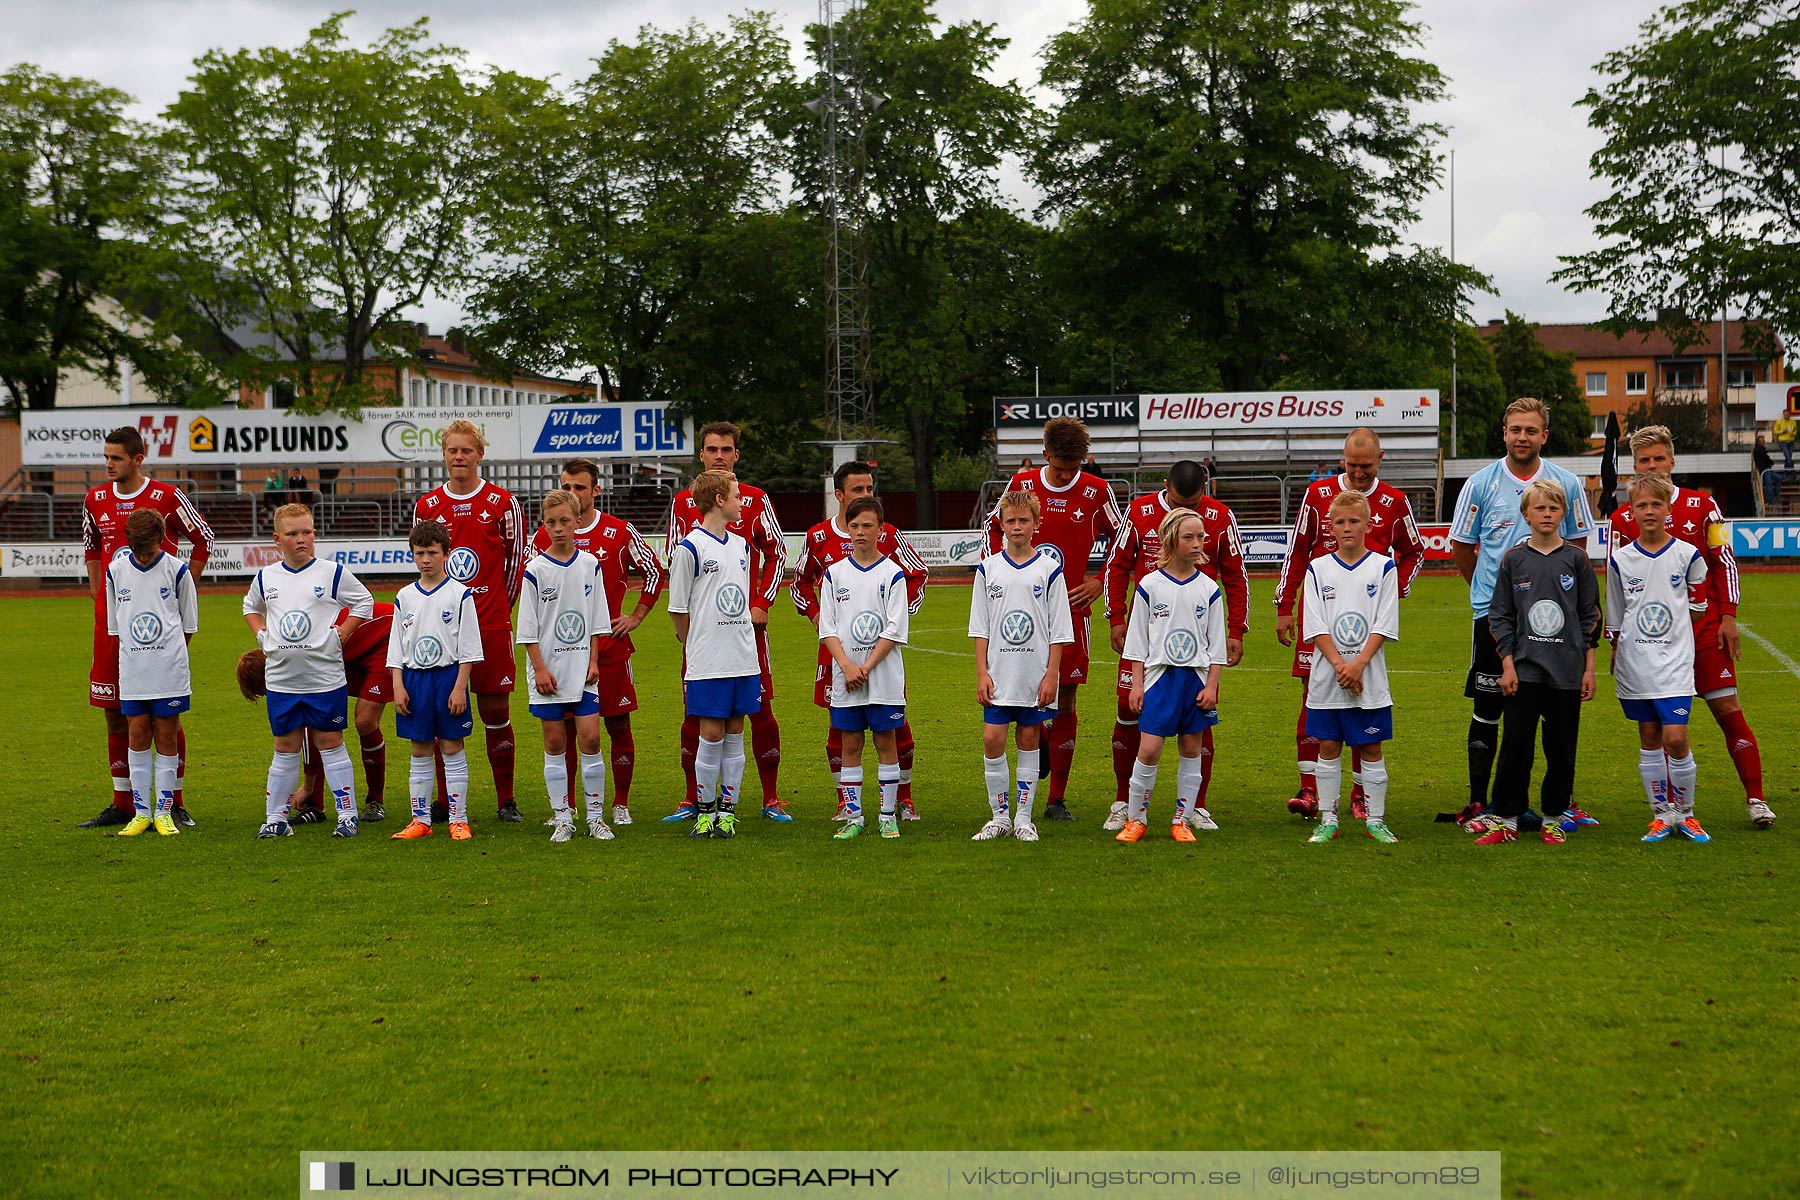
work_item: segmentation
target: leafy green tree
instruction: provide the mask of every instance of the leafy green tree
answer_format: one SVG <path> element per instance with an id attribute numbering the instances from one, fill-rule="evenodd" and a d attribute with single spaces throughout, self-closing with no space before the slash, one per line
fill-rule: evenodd
<path id="1" fill-rule="evenodd" d="M 498 211 L 487 246 L 496 265 L 484 272 L 470 300 L 484 346 L 508 362 L 565 373 L 597 367 L 602 383 L 628 400 L 668 399 L 700 420 L 752 416 L 771 426 L 784 426 L 819 412 L 820 322 L 806 311 L 816 270 L 818 233 L 801 214 L 778 207 L 778 182 L 789 167 L 786 147 L 768 126 L 772 109 L 800 106 L 792 85 L 789 49 L 766 14 L 749 14 L 716 31 L 694 24 L 672 32 L 645 26 L 634 43 L 610 42 L 588 77 L 560 94 L 545 84 L 521 87 L 508 101 L 494 156 Z"/>
<path id="2" fill-rule="evenodd" d="M 1606 81 L 1579 101 L 1606 140 L 1591 160 L 1592 171 L 1610 185 L 1612 193 L 1587 210 L 1602 245 L 1586 253 L 1567 257 L 1552 280 L 1605 296 L 1614 332 L 1661 327 L 1680 346 L 1700 340 L 1703 324 L 1725 309 L 1773 327 L 1750 326 L 1756 349 L 1772 350 L 1774 331 L 1800 332 L 1800 78 L 1793 66 L 1800 53 L 1800 11 L 1791 0 L 1692 0 L 1666 6 L 1641 25 L 1637 42 L 1602 59 L 1597 68 Z"/>
<path id="3" fill-rule="evenodd" d="M 1016 391 L 1029 374 L 1034 330 L 1040 330 L 1036 277 L 1041 233 L 1005 208 L 997 179 L 1002 162 L 1027 150 L 1038 120 L 1033 104 L 1019 87 L 989 78 L 996 58 L 1009 42 L 980 20 L 943 25 L 928 0 L 869 0 L 851 37 L 860 37 L 865 85 L 887 98 L 867 126 L 865 237 L 870 284 L 871 374 L 881 424 L 905 429 L 921 525 L 937 522 L 934 474 L 941 451 L 973 451 L 988 424 L 994 391 Z M 790 131 L 800 158 L 799 178 L 818 212 L 818 126 L 798 123 Z M 815 61 L 820 61 L 820 28 L 810 29 Z"/>
<path id="4" fill-rule="evenodd" d="M 486 90 L 462 68 L 460 50 L 429 44 L 426 19 L 387 31 L 365 48 L 349 44 L 340 12 L 319 25 L 300 48 L 209 52 L 197 60 L 187 88 L 167 110 L 168 143 L 179 167 L 177 219 L 165 231 L 165 243 L 183 253 L 196 309 L 220 335 L 252 348 L 230 368 L 241 377 L 292 387 L 301 410 L 353 409 L 375 395 L 366 370 L 370 361 L 410 346 L 413 326 L 401 316 L 430 295 L 458 290 L 468 276 L 475 250 L 470 232 L 484 201 L 481 127 L 491 96 L 508 85 L 502 75 Z"/>
<path id="5" fill-rule="evenodd" d="M 1060 230 L 1058 286 L 1071 299 L 1073 331 L 1128 364 L 1131 390 L 1211 386 L 1250 391 L 1297 378 L 1340 385 L 1370 378 L 1409 341 L 1448 343 L 1459 290 L 1483 286 L 1479 274 L 1402 243 L 1401 236 L 1437 177 L 1439 126 L 1416 118 L 1415 109 L 1443 98 L 1446 86 L 1436 67 L 1415 55 L 1421 33 L 1400 0 L 1093 0 L 1083 21 L 1050 41 L 1041 80 L 1061 101 L 1033 169 Z M 1383 300 L 1382 347 L 1372 346 L 1367 299 Z M 1089 351 L 1087 386 L 1100 357 Z"/>
<path id="6" fill-rule="evenodd" d="M 1550 436 L 1545 453 L 1552 455 L 1578 454 L 1587 451 L 1592 414 L 1574 370 L 1574 353 L 1554 353 L 1545 348 L 1536 335 L 1537 325 L 1508 310 L 1503 324 L 1492 334 L 1490 343 L 1502 386 L 1501 415 L 1512 399 L 1529 396 L 1543 400 L 1550 411 Z M 1486 446 L 1489 450 L 1498 445 L 1498 420 Z"/>
<path id="7" fill-rule="evenodd" d="M 170 280 L 146 241 L 164 217 L 166 162 L 148 128 L 123 116 L 129 96 L 86 79 L 62 77 L 23 63 L 0 75 L 0 378 L 19 405 L 36 409 L 54 407 L 62 373 L 80 369 L 116 383 L 127 360 L 162 399 L 188 404 L 216 399 L 223 388 L 201 359 L 175 337 L 167 319 Z"/>

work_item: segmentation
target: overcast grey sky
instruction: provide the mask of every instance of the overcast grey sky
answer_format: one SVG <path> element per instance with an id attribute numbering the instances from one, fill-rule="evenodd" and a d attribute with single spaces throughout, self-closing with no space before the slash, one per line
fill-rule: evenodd
<path id="1" fill-rule="evenodd" d="M 1574 103 L 1594 80 L 1592 67 L 1604 54 L 1627 43 L 1658 6 L 1650 0 L 1416 0 L 1417 18 L 1427 27 L 1423 54 L 1448 75 L 1451 97 L 1426 115 L 1450 129 L 1448 145 L 1456 150 L 1457 256 L 1493 277 L 1498 295 L 1477 297 L 1472 315 L 1481 321 L 1508 307 L 1538 321 L 1587 321 L 1603 314 L 1599 297 L 1570 295 L 1546 282 L 1560 255 L 1588 248 L 1594 239 L 1582 210 L 1601 194 L 1587 167 L 1597 140 Z M 340 5 L 281 0 L 10 0 L 0 36 L 0 62 L 30 61 L 55 72 L 93 77 L 134 94 L 147 116 L 159 111 L 179 90 L 194 57 L 209 49 L 299 43 L 312 26 Z M 360 39 L 428 12 L 436 36 L 481 60 L 539 75 L 579 76 L 609 38 L 628 38 L 647 18 L 667 27 L 693 19 L 713 24 L 754 4 L 723 0 L 670 0 L 658 6 L 602 0 L 579 6 L 549 0 L 364 0 L 350 29 Z M 986 19 L 1013 42 L 997 73 L 1034 86 L 1043 43 L 1085 13 L 1086 0 L 938 0 L 937 12 L 946 21 Z M 1450 197 L 1442 188 L 1426 202 L 1412 240 L 1447 247 L 1450 229 Z M 815 3 L 765 2 L 795 39 L 817 12 Z M 425 314 L 437 329 L 456 317 L 455 303 L 439 302 Z"/>

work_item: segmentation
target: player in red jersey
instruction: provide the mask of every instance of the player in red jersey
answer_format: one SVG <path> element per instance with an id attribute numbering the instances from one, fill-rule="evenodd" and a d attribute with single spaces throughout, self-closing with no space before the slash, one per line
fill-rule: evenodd
<path id="1" fill-rule="evenodd" d="M 1707 610 L 1695 620 L 1695 692 L 1704 699 L 1727 741 L 1729 752 L 1745 792 L 1747 813 L 1757 829 L 1772 827 L 1776 816 L 1765 802 L 1759 744 L 1743 712 L 1737 691 L 1736 664 L 1741 652 L 1736 615 L 1740 602 L 1739 574 L 1722 514 L 1711 496 L 1684 487 L 1676 489 L 1667 531 L 1701 551 L 1707 562 Z M 1636 472 L 1672 475 L 1675 465 L 1672 433 L 1664 426 L 1652 426 L 1638 430 L 1629 438 Z M 1629 503 L 1612 513 L 1608 549 L 1636 539 L 1639 527 Z"/>
<path id="2" fill-rule="evenodd" d="M 111 804 L 79 827 L 92 828 L 127 824 L 133 813 L 127 758 L 127 721 L 119 710 L 118 639 L 107 633 L 106 598 L 102 582 L 107 565 L 119 554 L 129 552 L 124 527 L 132 512 L 146 508 L 155 509 L 164 518 L 165 538 L 162 549 L 171 555 L 179 553 L 179 537 L 186 537 L 192 547 L 188 567 L 197 585 L 212 551 L 214 535 L 190 499 L 177 487 L 150 479 L 141 472 L 146 450 L 140 430 L 126 425 L 108 434 L 102 448 L 109 483 L 90 489 L 84 501 L 83 540 L 90 593 L 94 597 L 95 620 L 90 677 L 90 705 L 103 710 L 113 794 Z M 178 740 L 179 769 L 172 813 L 178 825 L 192 827 L 195 823 L 184 804 L 186 741 L 184 729 Z"/>
<path id="3" fill-rule="evenodd" d="M 1083 469 L 1092 442 L 1085 424 L 1073 418 L 1056 418 L 1046 423 L 1044 434 L 1046 466 L 1014 474 L 1005 492 L 1022 490 L 1037 494 L 1043 510 L 1034 545 L 1053 547 L 1060 555 L 1068 588 L 1075 643 L 1064 648 L 1061 660 L 1057 714 L 1051 721 L 1045 745 L 1050 782 L 1044 819 L 1073 820 L 1066 804 L 1066 790 L 1078 731 L 1077 688 L 1089 678 L 1090 605 L 1102 592 L 1101 576 L 1088 577 L 1088 562 L 1096 541 L 1119 534 L 1125 525 L 1107 481 Z M 998 553 L 1003 544 L 998 504 L 986 521 L 986 554 Z"/>
<path id="4" fill-rule="evenodd" d="M 1247 628 L 1248 578 L 1235 516 L 1229 507 L 1205 494 L 1206 470 L 1198 462 L 1183 459 L 1170 467 L 1165 488 L 1136 497 L 1126 508 L 1125 523 L 1111 544 L 1102 571 L 1105 593 L 1105 609 L 1115 653 L 1123 652 L 1127 625 L 1127 600 L 1136 584 L 1158 568 L 1161 549 L 1157 527 L 1172 508 L 1190 508 L 1200 516 L 1204 530 L 1204 560 L 1200 568 L 1219 584 L 1227 604 L 1227 666 L 1235 666 L 1241 661 Z M 1139 746 L 1138 717 L 1130 706 L 1132 680 L 1129 661 L 1120 661 L 1117 716 L 1113 738 L 1113 759 L 1116 782 L 1115 800 L 1103 828 L 1120 831 L 1128 817 L 1128 787 Z M 1205 811 L 1212 776 L 1213 738 L 1211 727 L 1202 732 L 1202 775 L 1196 809 Z"/>
<path id="5" fill-rule="evenodd" d="M 458 418 L 445 428 L 441 447 L 450 481 L 426 493 L 415 505 L 414 521 L 437 521 L 449 528 L 452 547 L 447 572 L 474 592 L 485 658 L 473 667 L 470 684 L 485 731 L 487 755 L 493 773 L 500 821 L 521 821 L 513 796 L 515 745 L 510 715 L 510 696 L 516 684 L 511 612 L 520 590 L 526 556 L 525 526 L 519 503 L 507 490 L 482 480 L 479 467 L 487 446 L 485 436 L 475 423 Z"/>
<path id="6" fill-rule="evenodd" d="M 357 626 L 342 645 L 349 694 L 355 698 L 353 716 L 367 785 L 361 820 L 376 822 L 386 819 L 384 802 L 386 759 L 383 720 L 386 705 L 392 701 L 392 673 L 387 665 L 387 645 L 394 608 L 392 603 L 374 602 L 373 616 Z M 303 747 L 303 783 L 293 806 L 292 822 L 299 825 L 324 822 L 324 779 L 322 765 L 312 746 L 309 729 Z M 334 623 L 341 627 L 347 608 Z"/>
<path id="7" fill-rule="evenodd" d="M 767 642 L 768 611 L 779 591 L 786 564 L 786 550 L 782 532 L 766 492 L 739 480 L 740 518 L 727 528 L 748 542 L 752 585 L 750 609 L 761 672 L 761 710 L 749 718 L 751 742 L 762 789 L 762 809 L 764 817 L 782 822 L 792 819 L 778 793 L 778 771 L 781 754 L 779 727 L 772 710 L 773 685 Z M 712 422 L 698 430 L 700 460 L 704 470 L 736 473 L 742 437 L 737 427 L 729 422 Z M 694 768 L 699 739 L 698 719 L 685 716 L 681 729 L 681 753 L 687 788 L 680 806 L 663 821 L 692 820 L 697 811 Z M 675 496 L 667 525 L 664 559 L 701 520 L 689 488 Z"/>
<path id="8" fill-rule="evenodd" d="M 875 495 L 874 467 L 865 462 L 854 461 L 841 464 L 834 473 L 834 494 L 838 515 L 811 527 L 804 538 L 789 593 L 798 612 L 816 626 L 820 609 L 818 586 L 828 566 L 851 555 L 852 543 L 842 524 L 847 505 L 857 498 Z M 929 574 L 923 561 L 894 525 L 883 523 L 877 551 L 899 565 L 906 579 L 909 613 L 918 613 Z M 919 820 L 913 799 L 912 776 L 914 743 L 910 722 L 904 722 L 897 731 L 900 777 L 898 788 L 898 812 L 901 820 Z M 830 709 L 828 695 L 831 679 L 831 658 L 821 643 L 815 675 L 814 702 L 819 708 Z M 842 732 L 830 727 L 826 745 L 827 758 L 835 782 L 841 771 Z M 836 820 L 846 818 L 841 799 Z"/>
<path id="9" fill-rule="evenodd" d="M 558 486 L 576 497 L 579 508 L 573 541 L 576 548 L 594 555 L 599 562 L 609 612 L 613 614 L 611 633 L 602 639 L 599 682 L 600 708 L 610 744 L 614 785 L 612 803 L 614 824 L 632 824 L 629 800 L 635 765 L 635 744 L 630 715 L 638 706 L 631 660 L 636 648 L 629 636 L 653 609 L 667 578 L 662 562 L 632 523 L 595 509 L 600 486 L 600 466 L 590 459 L 578 458 L 563 465 Z M 573 718 L 565 718 L 567 738 L 566 763 L 570 781 L 580 779 L 579 756 Z M 641 582 L 638 603 L 629 613 L 623 607 L 628 575 L 637 575 Z M 550 549 L 550 533 L 540 525 L 532 537 L 533 550 L 540 553 Z"/>
<path id="10" fill-rule="evenodd" d="M 1406 494 L 1377 478 L 1384 454 L 1377 433 L 1366 427 L 1355 429 L 1346 438 L 1342 460 L 1343 474 L 1310 483 L 1302 501 L 1277 585 L 1277 636 L 1281 645 L 1296 647 L 1292 675 L 1304 681 L 1308 678 L 1314 651 L 1309 643 L 1297 640 L 1297 602 L 1306 571 L 1312 560 L 1335 551 L 1336 542 L 1330 530 L 1329 507 L 1333 497 L 1348 490 L 1363 494 L 1369 502 L 1370 513 L 1366 547 L 1394 559 L 1401 596 L 1406 596 L 1424 562 L 1424 547 Z M 1300 790 L 1288 803 L 1288 810 L 1310 820 L 1316 816 L 1318 807 L 1314 774 L 1318 742 L 1306 734 L 1304 682 L 1296 735 Z M 1352 812 L 1359 820 L 1365 817 L 1359 758 L 1352 747 Z"/>

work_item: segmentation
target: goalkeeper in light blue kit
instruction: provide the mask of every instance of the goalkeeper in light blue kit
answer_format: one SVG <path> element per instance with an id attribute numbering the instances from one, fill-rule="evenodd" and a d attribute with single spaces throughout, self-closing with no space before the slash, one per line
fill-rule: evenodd
<path id="1" fill-rule="evenodd" d="M 258 570 L 243 602 L 243 615 L 265 656 L 266 704 L 275 746 L 265 790 L 265 819 L 257 838 L 292 837 L 293 829 L 287 818 L 289 801 L 299 783 L 304 732 L 310 730 L 336 810 L 335 838 L 358 836 L 354 767 L 342 741 L 347 722 L 348 696 L 342 641 L 373 614 L 373 598 L 366 588 L 346 567 L 314 557 L 315 529 L 310 508 L 290 503 L 274 513 L 274 540 L 283 560 Z M 339 626 L 332 624 L 345 609 L 348 614 Z"/>
<path id="2" fill-rule="evenodd" d="M 884 526 L 882 508 L 878 500 L 866 495 L 850 502 L 843 517 L 852 542 L 852 555 L 829 565 L 820 582 L 819 640 L 832 659 L 829 697 L 832 728 L 842 735 L 842 753 L 839 794 L 843 823 L 834 838 L 852 840 L 863 831 L 863 745 L 866 731 L 875 743 L 879 789 L 879 828 L 882 838 L 899 838 L 898 797 L 900 778 L 898 730 L 905 724 L 905 676 L 901 648 L 907 642 L 909 621 L 907 583 L 904 569 L 878 549 Z"/>

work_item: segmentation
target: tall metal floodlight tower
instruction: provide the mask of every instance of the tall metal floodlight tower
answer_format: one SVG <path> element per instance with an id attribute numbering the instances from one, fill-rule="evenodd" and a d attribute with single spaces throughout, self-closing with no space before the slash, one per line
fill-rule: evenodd
<path id="1" fill-rule="evenodd" d="M 868 120 L 886 99 L 865 87 L 861 50 L 863 0 L 820 0 L 822 93 L 806 105 L 820 117 L 822 141 L 820 190 L 824 222 L 826 330 L 827 334 L 826 425 L 833 467 L 856 458 L 858 447 L 869 443 L 874 437 L 874 399 L 871 385 L 868 271 L 865 235 L 866 203 L 866 133 Z"/>

